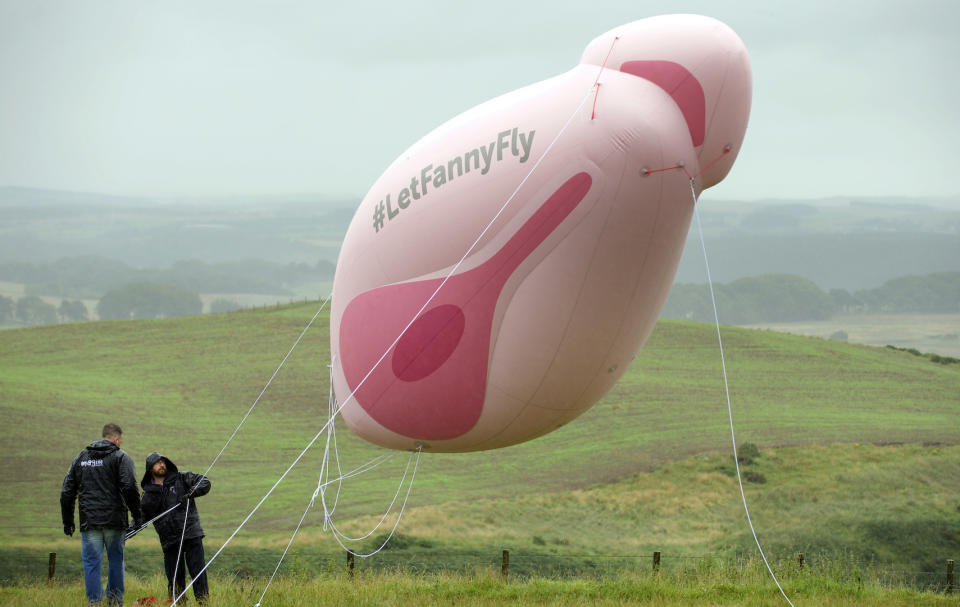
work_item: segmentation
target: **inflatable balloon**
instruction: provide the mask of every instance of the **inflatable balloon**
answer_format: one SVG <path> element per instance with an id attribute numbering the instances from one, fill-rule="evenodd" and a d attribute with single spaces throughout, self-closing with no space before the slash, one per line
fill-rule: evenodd
<path id="1" fill-rule="evenodd" d="M 344 239 L 334 280 L 331 324 L 334 388 L 348 427 L 363 438 L 388 448 L 452 452 L 497 448 L 529 440 L 560 427 L 588 409 L 612 387 L 629 366 L 652 329 L 671 286 L 693 212 L 694 194 L 721 181 L 733 165 L 745 132 L 751 100 L 751 74 L 746 49 L 733 31 L 719 21 L 695 15 L 670 15 L 637 21 L 603 34 L 588 45 L 579 64 L 570 71 L 504 95 L 464 112 L 423 137 L 390 165 L 361 202 Z"/>

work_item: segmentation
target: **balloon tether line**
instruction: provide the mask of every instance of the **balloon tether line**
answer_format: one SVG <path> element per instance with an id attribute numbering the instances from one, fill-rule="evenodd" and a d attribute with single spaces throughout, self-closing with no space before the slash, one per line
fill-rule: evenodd
<path id="1" fill-rule="evenodd" d="M 239 431 L 277 375 L 286 362 L 289 357 L 330 300 L 332 293 L 322 303 L 320 307 L 293 344 L 244 416 L 237 427 L 216 456 L 207 469 L 200 477 L 197 483 L 198 484 L 205 478 L 218 461 L 227 447 Z"/>
<path id="2" fill-rule="evenodd" d="M 771 577 L 785 600 L 793 607 L 792 603 L 781 586 L 766 557 L 760 543 L 751 518 L 744 491 L 737 450 L 735 437 L 730 394 L 726 368 L 717 306 L 712 283 L 701 224 L 698 209 L 694 178 L 690 178 L 690 184 L 691 192 L 694 203 L 694 211 L 703 254 L 706 273 L 713 310 L 720 354 L 720 359 L 726 399 L 731 439 L 740 495 L 748 524 L 763 561 Z M 731 146 L 727 146 L 721 156 L 729 152 Z"/>
<path id="3" fill-rule="evenodd" d="M 216 464 L 228 446 L 235 437 L 263 396 L 289 357 L 330 300 L 330 295 L 322 302 L 320 307 L 302 331 L 276 369 L 222 448 L 204 473 L 200 475 L 199 479 L 188 492 L 187 496 L 192 495 L 194 490 L 208 475 L 211 470 Z M 180 506 L 180 502 L 163 512 L 143 523 L 137 528 L 125 534 L 124 541 L 132 538 L 152 523 L 162 518 Z"/>
<path id="4" fill-rule="evenodd" d="M 189 514 L 189 498 L 187 498 L 185 504 L 184 522 L 177 554 L 177 559 L 175 563 L 174 574 L 171 583 L 172 594 L 176 596 L 176 581 L 180 563 L 183 555 L 183 547 L 185 536 L 185 530 L 188 522 Z"/>
<path id="5" fill-rule="evenodd" d="M 334 412 L 334 413 L 296 457 L 293 461 L 212 557 L 207 562 L 198 574 L 203 573 L 217 558 L 232 540 L 272 494 L 279 485 L 312 447 L 346 405 L 350 403 L 356 393 L 419 317 L 451 277 L 462 264 L 513 200 L 530 177 L 535 172 L 586 102 L 590 92 L 589 89 L 554 138 L 497 212 L 460 259 L 451 269 L 432 294 L 362 379 Z M 195 577 L 174 600 L 174 604 L 192 587 Z"/>
<path id="6" fill-rule="evenodd" d="M 337 542 L 343 546 L 338 535 L 343 535 L 332 522 L 332 516 L 340 496 L 341 487 L 344 480 L 366 472 L 393 458 L 397 452 L 383 454 L 345 474 L 340 467 L 339 453 L 336 443 L 336 433 L 335 424 L 330 424 L 327 429 L 327 442 L 321 464 L 321 468 L 317 487 L 314 491 L 280 557 L 272 574 L 266 584 L 259 599 L 253 607 L 260 607 L 292 544 L 299 532 L 309 511 L 313 508 L 319 495 L 324 511 L 324 532 L 329 526 Z M 349 538 L 344 535 L 345 539 L 359 541 L 368 537 L 377 531 L 392 510 L 406 479 L 413 453 L 411 454 L 395 495 L 383 516 L 372 530 L 360 538 Z M 383 549 L 392 537 L 401 519 L 412 488 L 413 478 L 412 476 L 407 492 L 395 525 L 380 547 L 370 554 L 359 554 L 344 546 L 347 551 L 361 557 L 371 556 Z M 328 399 L 328 413 L 331 417 L 335 415 L 336 405 L 332 388 L 332 365 L 328 365 L 330 376 L 330 389 Z M 336 478 L 330 479 L 330 445 L 332 438 L 338 472 Z M 328 507 L 326 500 L 326 488 L 333 484 L 337 484 L 336 496 L 332 507 Z M 414 477 L 419 463 L 422 446 L 417 449 L 417 464 L 414 468 Z"/>

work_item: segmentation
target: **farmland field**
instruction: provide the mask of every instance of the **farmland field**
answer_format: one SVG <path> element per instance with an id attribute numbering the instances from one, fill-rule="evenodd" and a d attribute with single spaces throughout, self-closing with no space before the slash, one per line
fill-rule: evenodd
<path id="1" fill-rule="evenodd" d="M 732 558 L 753 551 L 733 473 L 727 412 L 714 327 L 696 323 L 662 320 L 632 367 L 614 389 L 583 417 L 540 439 L 502 450 L 468 454 L 424 454 L 397 540 L 371 563 L 414 553 L 423 562 L 460 562 L 494 567 L 501 547 L 515 550 L 518 568 L 524 554 L 553 566 L 615 562 L 618 555 L 644 559 L 656 549 L 671 558 Z M 776 558 L 792 558 L 797 552 L 839 554 L 884 570 L 941 571 L 943 561 L 960 550 L 960 364 L 941 364 L 901 351 L 769 331 L 722 327 L 738 442 L 757 444 L 761 455 L 743 469 L 754 479 L 745 486 L 759 534 Z M 61 535 L 57 495 L 68 463 L 108 420 L 124 426 L 124 445 L 141 471 L 146 453 L 159 449 L 186 470 L 205 471 L 320 305 L 310 302 L 216 315 L 166 320 L 86 323 L 4 331 L 0 349 L 0 475 L 7 490 L 0 497 L 0 556 L 7 563 L 57 550 L 66 568 L 79 551 L 77 541 Z M 199 502 L 210 552 L 223 543 L 323 425 L 327 408 L 328 316 L 323 311 L 295 349 L 211 473 L 213 491 Z M 316 486 L 322 448 L 313 448 L 249 522 L 223 557 L 227 572 L 247 558 L 259 572 L 271 569 Z M 373 472 L 345 483 L 336 518 L 350 534 L 373 525 L 392 498 L 408 457 L 401 453 Z M 343 559 L 339 547 L 322 530 L 322 509 L 313 508 L 297 545 L 299 563 L 314 571 L 330 558 Z M 383 452 L 337 426 L 343 469 L 348 470 Z M 156 570 L 156 539 L 149 530 L 130 542 L 130 567 Z M 376 548 L 373 537 L 363 542 L 361 550 Z"/>
<path id="2" fill-rule="evenodd" d="M 765 323 L 749 325 L 750 328 L 768 329 L 789 333 L 827 338 L 839 331 L 846 332 L 848 341 L 870 345 L 882 346 L 888 344 L 960 359 L 960 314 L 865 314 L 839 316 L 823 321 L 780 323 Z"/>

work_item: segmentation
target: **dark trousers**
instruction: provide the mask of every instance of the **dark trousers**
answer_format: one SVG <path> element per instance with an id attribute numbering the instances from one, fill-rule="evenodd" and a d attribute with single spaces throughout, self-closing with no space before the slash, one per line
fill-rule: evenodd
<path id="1" fill-rule="evenodd" d="M 185 580 L 186 569 L 189 569 L 193 584 L 194 595 L 198 602 L 203 601 L 209 593 L 206 571 L 201 572 L 205 565 L 204 553 L 201 538 L 184 539 L 179 564 L 177 562 L 179 543 L 163 547 L 165 572 L 168 582 L 168 591 L 171 597 L 175 597 L 182 593 L 186 585 Z M 174 593 L 173 576 L 176 568 L 176 589 Z"/>

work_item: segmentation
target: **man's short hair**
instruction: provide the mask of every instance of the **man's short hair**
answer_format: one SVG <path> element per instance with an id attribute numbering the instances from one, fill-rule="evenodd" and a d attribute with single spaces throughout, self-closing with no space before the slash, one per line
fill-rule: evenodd
<path id="1" fill-rule="evenodd" d="M 102 438 L 110 438 L 122 435 L 122 429 L 117 424 L 109 423 L 103 427 L 102 432 Z"/>

